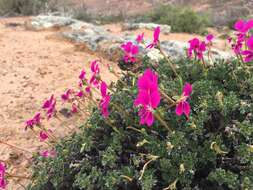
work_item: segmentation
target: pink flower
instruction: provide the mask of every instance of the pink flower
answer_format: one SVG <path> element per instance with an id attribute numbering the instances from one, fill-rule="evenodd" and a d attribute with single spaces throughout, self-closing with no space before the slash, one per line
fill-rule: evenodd
<path id="1" fill-rule="evenodd" d="M 150 48 L 150 49 L 158 45 L 159 41 L 160 31 L 160 26 L 158 26 L 154 29 L 153 38 L 153 42 L 146 47 L 146 48 Z"/>
<path id="2" fill-rule="evenodd" d="M 198 38 L 194 38 L 188 42 L 190 45 L 190 47 L 188 49 L 188 57 L 191 58 L 192 58 L 193 52 L 197 58 L 201 60 L 202 58 L 203 60 L 203 54 L 206 50 L 206 45 L 204 41 L 202 43 Z"/>
<path id="3" fill-rule="evenodd" d="M 71 113 L 72 112 L 73 113 L 77 113 L 78 111 L 78 107 L 76 103 L 72 103 Z"/>
<path id="4" fill-rule="evenodd" d="M 41 151 L 40 154 L 42 157 L 47 158 L 53 158 L 57 157 L 57 155 L 56 151 L 52 150 L 47 150 L 45 151 Z"/>
<path id="5" fill-rule="evenodd" d="M 144 33 L 140 34 L 139 34 L 136 39 L 137 44 L 138 43 L 142 43 L 144 38 Z"/>
<path id="6" fill-rule="evenodd" d="M 107 92 L 107 85 L 106 83 L 102 81 L 100 88 L 102 98 L 99 105 L 101 112 L 103 117 L 105 118 L 109 117 L 109 113 L 108 109 L 110 102 L 111 97 L 110 96 Z"/>
<path id="7" fill-rule="evenodd" d="M 135 107 L 139 106 L 141 107 L 139 111 L 140 120 L 140 124 L 144 125 L 145 124 L 146 124 L 151 127 L 154 121 L 154 116 L 153 111 L 154 113 L 155 108 L 157 108 L 160 103 L 160 94 L 158 84 L 158 75 L 155 74 L 151 69 L 147 69 L 144 73 L 138 80 L 138 93 L 137 97 L 134 102 Z"/>
<path id="8" fill-rule="evenodd" d="M 39 134 L 40 141 L 42 142 L 46 141 L 49 137 L 49 133 L 52 133 L 52 130 L 49 129 L 46 133 L 46 131 L 41 131 Z"/>
<path id="9" fill-rule="evenodd" d="M 89 83 L 91 86 L 98 87 L 99 85 L 99 80 L 97 76 L 98 75 L 94 73 L 91 77 L 89 81 Z"/>
<path id="10" fill-rule="evenodd" d="M 81 90 L 75 95 L 80 98 L 84 97 L 84 92 Z"/>
<path id="11" fill-rule="evenodd" d="M 0 189 L 3 188 L 1 189 L 5 189 L 7 184 L 5 177 L 6 171 L 6 167 L 4 163 L 0 162 Z"/>
<path id="12" fill-rule="evenodd" d="M 177 103 L 176 109 L 176 113 L 178 116 L 182 116 L 180 115 L 185 114 L 188 119 L 190 114 L 191 109 L 190 105 L 187 101 L 187 100 L 190 96 L 190 95 L 192 92 L 192 88 L 191 84 L 187 83 L 186 83 L 183 89 L 183 92 L 180 99 Z"/>
<path id="13" fill-rule="evenodd" d="M 83 70 L 82 70 L 79 76 L 79 78 L 82 82 L 84 79 L 84 81 L 88 80 L 86 78 L 86 72 Z"/>
<path id="14" fill-rule="evenodd" d="M 244 59 L 245 62 L 251 62 L 253 59 L 253 36 L 252 36 L 247 40 L 247 44 L 246 42 L 248 49 L 249 50 L 242 51 L 242 52 L 241 54 L 245 56 Z"/>
<path id="15" fill-rule="evenodd" d="M 55 111 L 56 102 L 56 98 L 55 100 L 54 95 L 53 95 L 49 98 L 51 99 L 46 100 L 44 103 L 42 108 L 46 110 L 47 112 L 47 118 L 49 119 L 51 118 L 54 113 L 55 115 L 56 109 Z"/>
<path id="16" fill-rule="evenodd" d="M 43 105 L 42 107 L 43 109 L 47 109 L 50 108 L 50 107 L 54 101 L 54 95 L 51 95 L 50 99 L 46 100 Z"/>
<path id="17" fill-rule="evenodd" d="M 139 47 L 136 45 L 135 45 L 131 42 L 127 42 L 123 44 L 122 43 L 121 47 L 125 54 L 124 57 L 124 62 L 127 63 L 135 63 L 136 61 L 136 57 L 139 51 Z"/>
<path id="18" fill-rule="evenodd" d="M 26 123 L 25 130 L 27 130 L 27 128 L 33 128 L 34 125 L 40 125 L 41 121 L 41 115 L 42 114 L 39 113 L 35 114 L 35 116 L 31 119 L 27 120 Z"/>
<path id="19" fill-rule="evenodd" d="M 213 34 L 208 34 L 206 37 L 206 41 L 209 43 L 211 43 L 214 38 Z"/>
<path id="20" fill-rule="evenodd" d="M 64 102 L 69 100 L 70 98 L 70 94 L 71 96 L 72 90 L 70 89 L 68 89 L 65 93 L 61 95 L 61 98 Z"/>
<path id="21" fill-rule="evenodd" d="M 246 33 L 251 29 L 253 28 L 253 19 L 249 20 L 250 21 L 245 21 L 241 19 L 242 20 L 238 20 L 234 25 L 234 29 L 242 33 Z"/>
<path id="22" fill-rule="evenodd" d="M 55 109 L 56 105 L 56 99 L 48 110 L 47 113 L 47 118 L 50 119 L 56 112 L 56 107 Z"/>
<path id="23" fill-rule="evenodd" d="M 91 87 L 89 86 L 85 88 L 85 90 L 89 95 L 91 92 Z"/>
<path id="24" fill-rule="evenodd" d="M 90 68 L 92 72 L 92 73 L 99 74 L 100 70 L 99 65 L 97 60 L 95 60 L 91 62 Z"/>
<path id="25" fill-rule="evenodd" d="M 99 83 L 99 79 L 100 71 L 99 65 L 97 60 L 93 60 L 95 61 L 92 61 L 90 67 L 92 74 L 91 79 L 90 77 L 89 83 L 92 87 L 93 84 L 94 87 L 98 87 Z"/>

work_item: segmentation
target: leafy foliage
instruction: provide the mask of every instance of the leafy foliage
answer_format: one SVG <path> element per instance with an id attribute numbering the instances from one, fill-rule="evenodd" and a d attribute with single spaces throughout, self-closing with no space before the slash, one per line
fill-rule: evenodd
<path id="1" fill-rule="evenodd" d="M 30 15 L 37 14 L 44 9 L 46 4 L 49 1 L 47 0 L 1 0 L 0 3 L 0 15 L 6 15 L 4 14 L 13 15 Z"/>
<path id="2" fill-rule="evenodd" d="M 92 115 L 85 124 L 79 128 L 83 131 L 63 140 L 56 146 L 58 156 L 54 159 L 43 159 L 38 156 L 34 165 L 33 182 L 30 186 L 29 190 L 61 190 L 65 189 L 74 190 L 94 190 L 99 189 L 108 190 L 115 189 L 126 190 L 130 189 L 141 190 L 159 190 L 169 187 L 168 189 L 199 189 L 236 190 L 241 188 L 246 189 L 253 189 L 253 153 L 252 149 L 253 125 L 253 90 L 252 86 L 253 76 L 252 71 L 238 66 L 237 62 L 225 63 L 216 63 L 207 70 L 200 65 L 183 59 L 177 63 L 179 73 L 184 80 L 193 84 L 193 93 L 190 101 L 192 112 L 189 120 L 183 117 L 177 117 L 173 107 L 169 106 L 167 102 L 163 100 L 158 110 L 166 122 L 174 129 L 170 134 L 157 120 L 152 127 L 140 126 L 137 111 L 133 106 L 133 101 L 137 93 L 136 76 L 127 74 L 122 79 L 128 86 L 124 86 L 119 81 L 116 85 L 116 91 L 112 96 L 110 120 L 120 133 L 114 131 L 102 117 L 99 110 L 94 108 Z M 161 61 L 158 66 L 152 66 L 146 57 L 140 72 L 149 66 L 158 73 L 160 86 L 171 97 L 181 94 L 181 84 L 165 61 Z M 114 105 L 120 105 L 124 111 L 120 112 L 115 109 Z"/>
<path id="3" fill-rule="evenodd" d="M 147 14 L 147 15 L 142 16 L 141 20 L 154 22 L 160 24 L 166 24 L 171 26 L 172 28 L 172 32 L 181 32 L 194 33 L 198 33 L 202 34 L 206 32 L 205 28 L 210 24 L 207 16 L 202 14 L 203 15 L 200 15 L 189 8 L 176 7 L 169 5 L 161 5 L 153 10 L 152 12 Z"/>

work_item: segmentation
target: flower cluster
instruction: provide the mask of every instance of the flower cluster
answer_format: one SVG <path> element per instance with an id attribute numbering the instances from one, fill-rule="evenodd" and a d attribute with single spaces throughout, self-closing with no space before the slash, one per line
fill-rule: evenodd
<path id="1" fill-rule="evenodd" d="M 243 58 L 244 62 L 251 62 L 253 59 L 253 38 L 252 34 L 250 37 L 250 30 L 253 29 L 253 19 L 246 21 L 242 20 L 238 20 L 234 25 L 234 29 L 236 30 L 235 38 L 229 37 L 228 41 L 231 43 L 231 46 L 235 54 L 240 57 L 241 55 Z"/>
<path id="2" fill-rule="evenodd" d="M 158 75 L 151 70 L 152 69 L 146 69 L 144 73 L 138 80 L 138 95 L 134 102 L 134 106 L 140 106 L 139 114 L 140 118 L 140 124 L 146 124 L 149 126 L 153 125 L 154 119 L 154 111 L 158 106 L 160 102 L 160 94 L 158 84 Z"/>
<path id="3" fill-rule="evenodd" d="M 37 125 L 40 125 L 41 119 L 41 114 L 39 113 L 37 113 L 33 118 L 26 121 L 25 130 L 29 129 L 27 128 L 32 128 Z"/>
<path id="4" fill-rule="evenodd" d="M 187 50 L 188 57 L 191 58 L 192 58 L 194 54 L 194 56 L 196 59 L 203 60 L 204 57 L 203 56 L 206 50 L 207 50 L 207 45 L 209 48 L 212 44 L 212 40 L 213 42 L 214 36 L 212 34 L 208 34 L 205 39 L 205 41 L 201 41 L 200 39 L 196 38 L 194 38 L 189 41 L 188 40 L 189 46 L 189 48 Z"/>
<path id="5" fill-rule="evenodd" d="M 138 45 L 136 45 L 131 42 L 127 42 L 123 44 L 122 43 L 121 47 L 124 52 L 124 54 L 125 54 L 123 58 L 125 63 L 135 63 L 137 59 L 136 58 L 137 54 L 139 53 L 139 49 Z M 141 41 L 141 37 L 140 37 L 136 40 Z"/>
<path id="6" fill-rule="evenodd" d="M 89 99 L 93 99 L 91 92 L 92 90 L 96 91 L 96 90 L 100 89 L 101 95 L 102 97 L 100 101 L 99 106 L 102 116 L 105 118 L 109 116 L 109 112 L 108 109 L 111 97 L 108 92 L 108 87 L 106 83 L 100 79 L 100 69 L 98 60 L 95 60 L 90 63 L 91 78 L 87 78 L 85 70 L 82 70 L 79 76 L 79 81 L 78 90 L 71 89 L 67 89 L 61 96 L 62 103 L 71 103 L 71 113 L 75 113 L 79 112 L 80 106 L 80 101 L 84 101 L 87 96 Z M 41 113 L 37 113 L 33 118 L 26 121 L 25 130 L 30 129 L 34 130 L 34 126 L 37 126 L 39 130 L 38 134 L 40 142 L 44 142 L 48 140 L 53 137 L 53 141 L 55 138 L 51 129 L 46 129 L 43 125 L 41 120 L 43 119 Z M 43 102 L 42 108 L 45 112 L 47 120 L 51 119 L 53 117 L 59 118 L 56 108 L 56 103 L 57 101 L 54 95 L 50 95 L 52 96 Z M 55 150 L 47 150 L 40 152 L 40 156 L 47 158 L 52 158 L 56 156 Z"/>
<path id="7" fill-rule="evenodd" d="M 150 44 L 145 48 L 150 48 L 150 49 L 155 47 L 159 44 L 160 30 L 161 32 L 160 27 L 161 26 L 157 26 L 154 30 L 153 36 L 153 40 L 151 44 Z"/>
<path id="8" fill-rule="evenodd" d="M 187 100 L 190 96 L 190 95 L 192 92 L 192 88 L 191 84 L 187 83 L 184 86 L 182 94 L 179 100 L 177 101 L 176 112 L 177 115 L 180 116 L 183 114 L 185 114 L 185 115 L 188 119 L 190 114 L 191 109 L 190 105 L 187 101 Z"/>
<path id="9" fill-rule="evenodd" d="M 56 100 L 54 96 L 55 95 L 51 95 L 51 97 L 47 100 L 45 101 L 42 107 L 46 112 L 47 116 L 48 120 L 49 119 L 56 113 Z"/>
<path id="10" fill-rule="evenodd" d="M 5 189 L 7 184 L 5 177 L 6 171 L 6 167 L 4 163 L 2 162 L 0 162 L 0 189 Z"/>

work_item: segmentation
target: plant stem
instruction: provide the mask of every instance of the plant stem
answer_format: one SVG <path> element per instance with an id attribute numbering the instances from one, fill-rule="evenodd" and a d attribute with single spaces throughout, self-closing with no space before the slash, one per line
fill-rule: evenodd
<path id="1" fill-rule="evenodd" d="M 170 128 L 167 123 L 163 120 L 158 112 L 155 112 L 154 114 L 156 118 L 160 123 L 161 121 L 162 126 L 163 125 L 171 134 L 172 132 L 171 126 Z"/>
<path id="2" fill-rule="evenodd" d="M 163 97 L 172 104 L 175 104 L 175 101 L 171 98 L 160 88 L 160 91 Z"/>
<path id="3" fill-rule="evenodd" d="M 179 78 L 181 78 L 178 74 L 173 63 L 169 57 L 165 54 L 161 47 L 160 42 L 158 44 L 158 48 L 161 53 L 164 57 L 168 63 L 175 75 L 176 76 Z"/>
<path id="4" fill-rule="evenodd" d="M 33 154 L 33 153 L 29 151 L 18 147 L 14 145 L 12 145 L 8 143 L 1 141 L 0 140 L 0 144 L 3 144 L 8 146 L 12 148 L 20 151 L 30 153 L 28 154 Z"/>
<path id="5" fill-rule="evenodd" d="M 20 176 L 7 173 L 6 172 L 7 177 L 12 178 L 26 179 L 29 180 L 31 179 L 31 177 L 25 176 Z"/>
<path id="6" fill-rule="evenodd" d="M 145 163 L 141 172 L 141 174 L 139 178 L 137 179 L 141 180 L 148 165 L 150 163 L 153 161 L 157 160 L 159 157 L 157 156 L 153 156 L 149 161 Z"/>

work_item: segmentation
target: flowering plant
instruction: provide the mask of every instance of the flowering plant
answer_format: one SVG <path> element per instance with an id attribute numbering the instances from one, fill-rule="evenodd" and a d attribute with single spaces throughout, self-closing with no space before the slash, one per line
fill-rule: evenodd
<path id="1" fill-rule="evenodd" d="M 231 45 L 236 54 L 237 59 L 226 62 L 215 63 L 207 66 L 208 61 L 212 59 L 211 52 L 214 36 L 210 34 L 203 41 L 196 38 L 189 40 L 188 59 L 174 62 L 164 53 L 160 45 L 160 27 L 154 29 L 153 41 L 145 47 L 147 51 L 153 48 L 157 48 L 164 57 L 158 65 L 154 65 L 145 57 L 133 73 L 131 70 L 117 72 L 109 66 L 111 72 L 119 79 L 116 84 L 105 82 L 101 73 L 102 60 L 95 60 L 90 62 L 90 72 L 82 70 L 78 78 L 78 86 L 66 90 L 58 99 L 54 94 L 44 102 L 42 108 L 45 112 L 39 112 L 25 123 L 25 130 L 31 130 L 41 142 L 49 145 L 47 149 L 41 151 L 33 157 L 35 161 L 33 167 L 33 181 L 30 185 L 30 190 L 43 189 L 103 189 L 107 190 L 116 189 L 143 189 L 147 190 L 156 189 L 230 189 L 253 189 L 252 169 L 253 165 L 253 147 L 252 143 L 253 135 L 253 97 L 253 77 L 251 64 L 253 47 L 253 41 L 249 31 L 252 27 L 252 21 L 238 21 L 235 25 L 235 39 L 231 39 Z M 87 122 L 80 127 L 78 131 L 60 141 L 56 136 L 51 128 L 45 127 L 44 123 L 53 118 L 62 119 L 57 107 L 60 98 L 63 105 L 70 105 L 69 114 L 78 114 L 82 117 L 88 117 Z M 135 64 L 138 48 L 141 43 L 145 44 L 144 34 L 139 34 L 134 42 L 126 42 L 121 47 L 124 52 L 123 60 L 127 63 Z M 7 173 L 5 163 L 0 162 L 0 183 L 3 189 L 6 185 L 6 177 L 14 176 Z M 0 141 L 3 144 L 29 154 L 30 152 Z M 87 111 L 86 104 L 90 105 L 94 108 Z M 206 52 L 209 58 L 205 60 Z M 194 57 L 197 61 L 191 61 Z"/>

